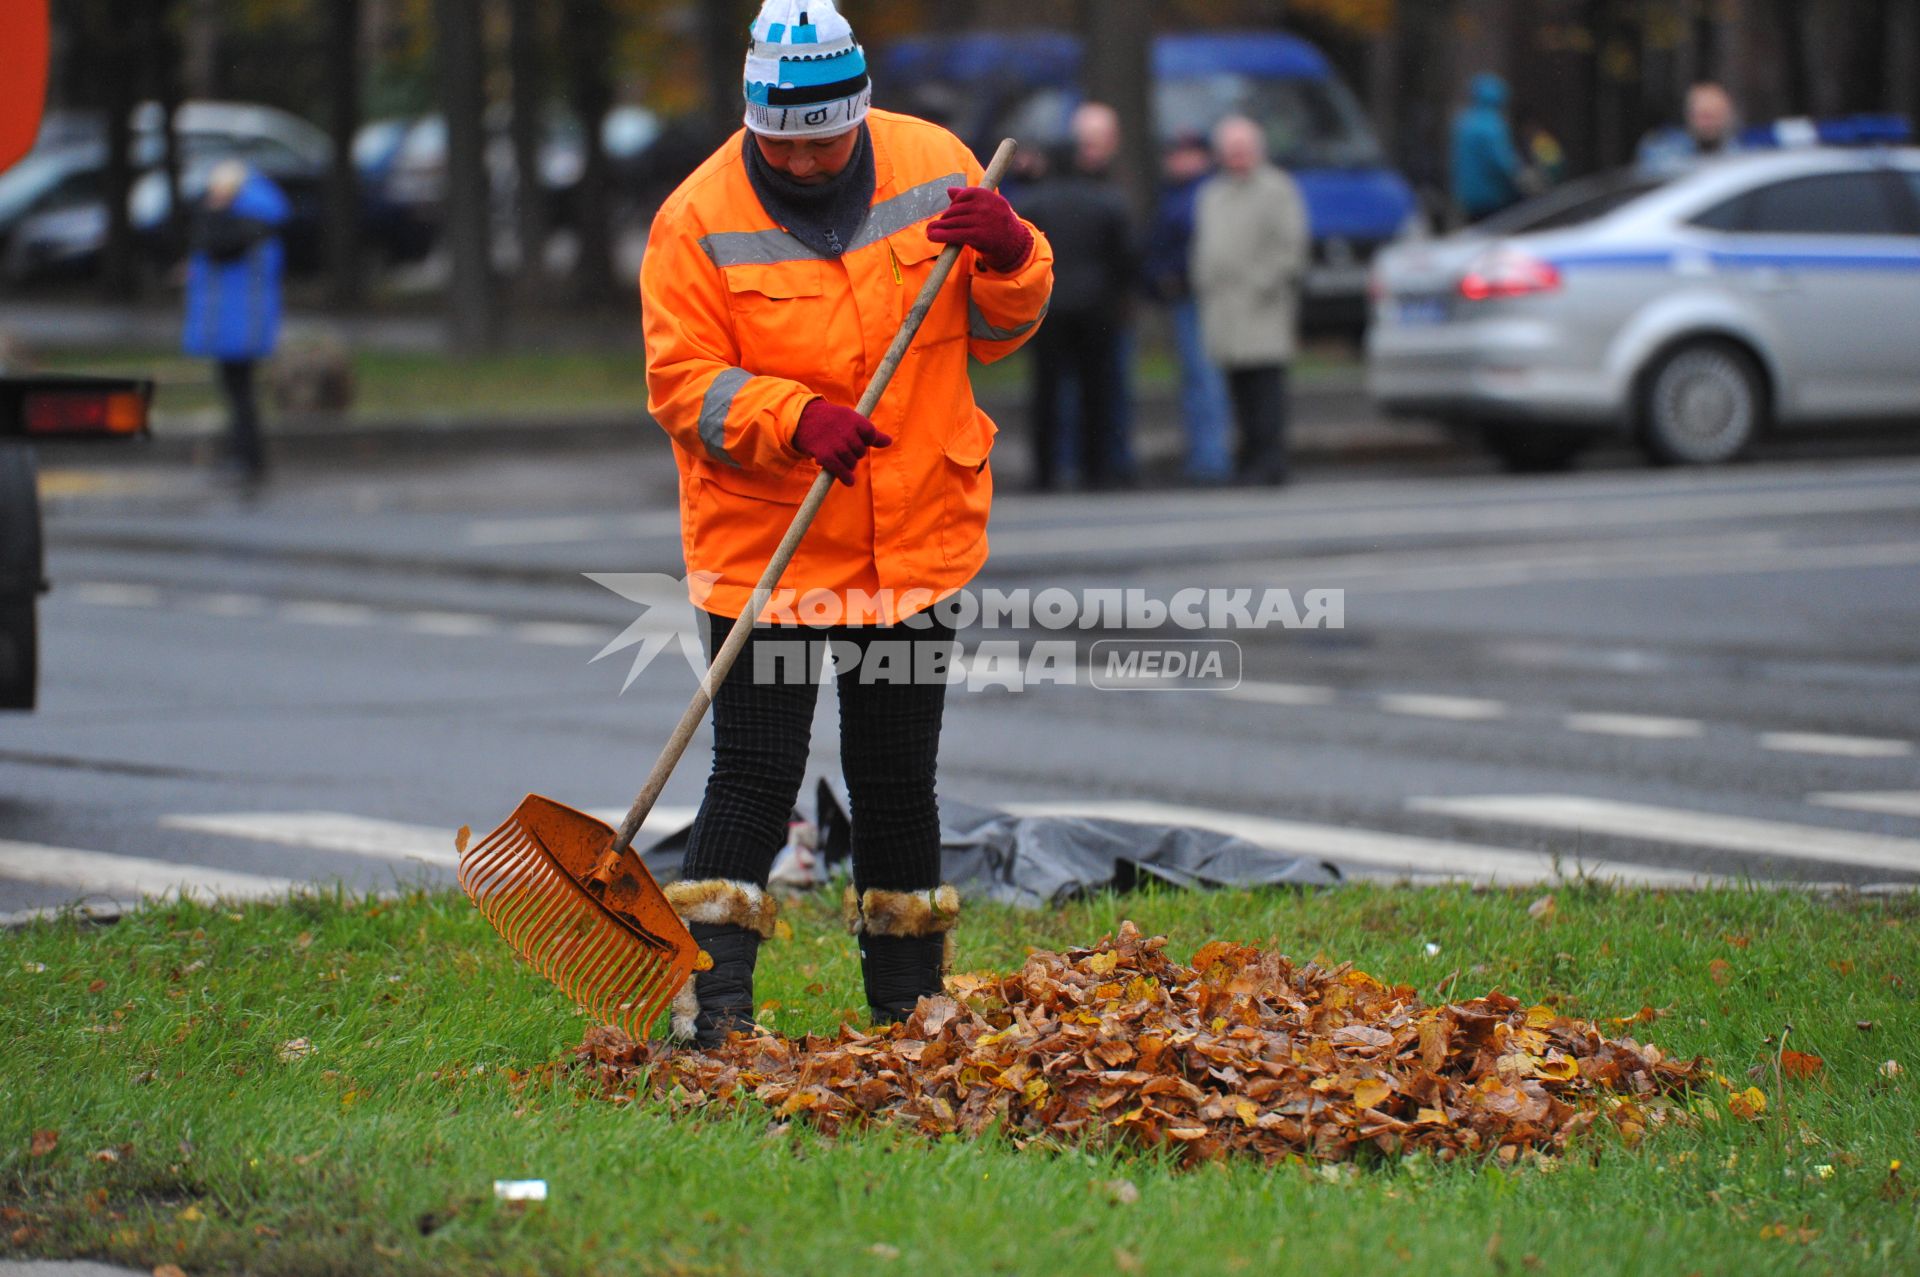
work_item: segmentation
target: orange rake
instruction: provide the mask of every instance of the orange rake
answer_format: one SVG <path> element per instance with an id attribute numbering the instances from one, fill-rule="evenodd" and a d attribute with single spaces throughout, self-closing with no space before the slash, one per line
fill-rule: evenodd
<path id="1" fill-rule="evenodd" d="M 631 844 L 705 716 L 715 688 L 724 680 L 835 480 L 824 470 L 814 483 L 618 831 L 591 816 L 538 795 L 529 795 L 506 821 L 478 844 L 467 847 L 463 830 L 457 879 L 484 916 L 520 955 L 593 1017 L 642 1039 L 704 957 Z M 958 244 L 942 251 L 856 409 L 869 418 L 958 259 Z M 998 187 L 1014 155 L 1014 142 L 1002 142 L 982 182 L 988 189 Z"/>

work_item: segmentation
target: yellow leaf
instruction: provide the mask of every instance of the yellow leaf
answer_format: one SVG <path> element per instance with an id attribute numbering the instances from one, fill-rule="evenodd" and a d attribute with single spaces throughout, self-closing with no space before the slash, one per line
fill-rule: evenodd
<path id="1" fill-rule="evenodd" d="M 1023 1095 L 1028 1105 L 1038 1105 L 1046 1098 L 1049 1088 L 1044 1078 L 1036 1076 L 1027 1081 L 1023 1089 Z"/>
<path id="2" fill-rule="evenodd" d="M 463 824 L 455 834 L 456 852 L 463 853 L 467 850 L 471 837 L 471 827 Z"/>
<path id="3" fill-rule="evenodd" d="M 1441 1109 L 1424 1107 L 1419 1109 L 1415 1119 L 1418 1124 L 1429 1125 L 1448 1125 L 1450 1120 L 1447 1114 Z"/>
<path id="4" fill-rule="evenodd" d="M 785 919 L 778 919 L 775 924 L 774 933 L 774 938 L 780 940 L 792 940 L 794 935 L 791 925 Z"/>
<path id="5" fill-rule="evenodd" d="M 1353 1099 L 1356 1106 L 1365 1109 L 1375 1108 L 1392 1094 L 1392 1088 L 1388 1083 L 1376 1078 L 1367 1078 L 1354 1087 Z"/>
<path id="6" fill-rule="evenodd" d="M 1562 1056 L 1554 1059 L 1533 1061 L 1533 1075 L 1541 1079 L 1564 1082 L 1577 1079 L 1580 1074 L 1578 1062 L 1573 1058 Z"/>
<path id="7" fill-rule="evenodd" d="M 711 971 L 714 967 L 714 960 L 708 952 L 703 949 L 697 952 L 692 968 L 695 972 L 704 971 Z"/>
<path id="8" fill-rule="evenodd" d="M 1106 975 L 1112 973 L 1117 966 L 1119 958 L 1117 953 L 1109 951 L 1093 954 L 1087 959 L 1085 965 L 1090 972 L 1099 975 Z"/>
<path id="9" fill-rule="evenodd" d="M 1734 1116 L 1749 1119 L 1757 1119 L 1765 1113 L 1767 1106 L 1766 1094 L 1757 1087 L 1750 1087 L 1730 1096 L 1728 1103 L 1729 1110 Z"/>
<path id="10" fill-rule="evenodd" d="M 1259 1115 L 1259 1108 L 1253 1101 L 1245 1099 L 1235 1101 L 1234 1108 L 1235 1115 L 1246 1125 L 1253 1126 L 1257 1122 Z"/>
<path id="11" fill-rule="evenodd" d="M 189 1205 L 178 1213 L 177 1218 L 183 1222 L 199 1222 L 205 1218 L 197 1205 Z"/>
<path id="12" fill-rule="evenodd" d="M 1536 1029 L 1548 1027 L 1558 1017 L 1553 1009 L 1544 1005 L 1536 1005 L 1527 1010 L 1525 1018 L 1526 1027 Z"/>

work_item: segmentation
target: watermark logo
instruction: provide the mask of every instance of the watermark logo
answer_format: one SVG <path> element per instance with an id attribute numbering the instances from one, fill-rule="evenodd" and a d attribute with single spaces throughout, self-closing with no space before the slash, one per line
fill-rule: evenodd
<path id="1" fill-rule="evenodd" d="M 817 683 L 823 677 L 856 677 L 863 683 L 943 684 L 976 692 L 1060 685 L 1131 691 L 1237 687 L 1243 667 L 1241 644 L 1219 633 L 1345 628 L 1344 590 L 1181 589 L 1164 599 L 1143 589 L 965 590 L 940 598 L 930 591 L 776 592 L 760 615 L 762 625 L 786 628 L 760 632 L 750 648 L 752 680 L 765 685 Z M 665 652 L 677 649 L 698 678 L 709 666 L 703 609 L 718 580 L 705 572 L 680 579 L 659 573 L 593 573 L 588 578 L 640 607 L 641 614 L 591 659 L 595 662 L 631 650 L 623 693 Z M 876 631 L 886 617 L 904 615 L 899 626 Z M 1009 631 L 1028 635 L 1027 640 L 991 636 Z M 1084 631 L 1085 638 L 1054 637 L 1069 631 Z"/>

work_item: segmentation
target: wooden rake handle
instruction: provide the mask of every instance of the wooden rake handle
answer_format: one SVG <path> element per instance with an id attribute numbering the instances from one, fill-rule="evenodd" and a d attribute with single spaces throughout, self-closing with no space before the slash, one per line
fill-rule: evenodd
<path id="1" fill-rule="evenodd" d="M 837 481 L 823 470 L 804 499 L 748 602 L 735 623 L 618 830 L 610 854 L 617 855 L 626 851 L 647 817 L 710 707 L 716 687 L 725 679 L 824 500 Z M 859 402 L 857 412 L 870 418 L 958 259 L 962 246 L 952 243 L 944 249 Z M 1001 143 L 986 171 L 982 185 L 987 189 L 996 189 L 1004 177 L 1017 147 L 1011 138 Z"/>

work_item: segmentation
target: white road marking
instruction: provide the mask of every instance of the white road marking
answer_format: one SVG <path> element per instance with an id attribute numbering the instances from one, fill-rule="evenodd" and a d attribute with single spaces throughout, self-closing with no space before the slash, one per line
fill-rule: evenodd
<path id="1" fill-rule="evenodd" d="M 1920 873 L 1920 840 L 1570 795 L 1519 795 L 1412 799 L 1407 805 L 1413 810 L 1466 818 L 1581 832 L 1755 855 Z"/>
<path id="2" fill-rule="evenodd" d="M 466 529 L 467 544 L 479 547 L 499 547 L 570 543 L 628 537 L 676 535 L 680 529 L 678 510 L 623 516 L 567 516 L 480 520 L 469 524 Z"/>
<path id="3" fill-rule="evenodd" d="M 1125 500 L 1112 503 L 1110 517 L 1082 520 L 1074 526 L 1004 527 L 994 539 L 996 557 L 1057 556 L 1078 551 L 1110 553 L 1136 547 L 1144 549 L 1211 548 L 1229 544 L 1294 545 L 1359 536 L 1378 542 L 1394 537 L 1427 536 L 1436 533 L 1528 533 L 1570 528 L 1588 531 L 1611 527 L 1638 529 L 1758 516 L 1780 518 L 1801 515 L 1911 510 L 1920 505 L 1920 484 L 1891 483 L 1792 491 L 1764 488 L 1741 491 L 1667 493 L 1643 485 L 1637 494 L 1573 494 L 1553 500 L 1494 500 L 1377 507 L 1350 500 L 1336 510 L 1312 502 L 1253 516 L 1156 520 L 1129 513 Z M 1906 553 L 1920 552 L 1920 546 L 1908 545 Z"/>
<path id="4" fill-rule="evenodd" d="M 1217 694 L 1227 699 L 1262 704 L 1293 706 L 1313 706 L 1331 704 L 1336 698 L 1336 692 L 1332 687 L 1269 682 L 1243 682 L 1237 687 L 1220 690 Z"/>
<path id="5" fill-rule="evenodd" d="M 1920 818 L 1920 791 L 1866 791 L 1862 792 L 1829 792 L 1810 795 L 1808 800 L 1814 804 L 1840 809 Z"/>
<path id="6" fill-rule="evenodd" d="M 84 893 L 103 893 L 118 897 L 163 897 L 181 893 L 197 897 L 270 898 L 295 890 L 299 884 L 289 879 L 151 859 L 0 840 L 0 877 Z"/>
<path id="7" fill-rule="evenodd" d="M 413 632 L 443 637 L 477 637 L 498 634 L 501 624 L 492 617 L 472 613 L 424 611 L 405 614 L 400 619 L 405 628 Z"/>
<path id="8" fill-rule="evenodd" d="M 105 582 L 83 582 L 72 585 L 61 591 L 62 595 L 82 604 L 119 607 L 151 607 L 159 605 L 161 598 L 159 590 L 151 586 Z"/>
<path id="9" fill-rule="evenodd" d="M 1913 744 L 1905 740 L 1796 732 L 1772 732 L 1761 735 L 1761 746 L 1772 751 L 1855 758 L 1888 758 L 1909 756 L 1913 751 Z"/>
<path id="10" fill-rule="evenodd" d="M 158 822 L 166 828 L 378 859 L 412 861 L 450 870 L 458 865 L 454 829 L 329 812 L 283 812 L 279 813 L 219 813 L 166 815 Z M 695 807 L 657 806 L 642 827 L 642 833 L 656 838 L 678 830 L 693 820 Z M 627 811 L 623 809 L 588 813 L 615 827 Z M 482 837 L 486 831 L 475 824 L 474 837 Z"/>
<path id="11" fill-rule="evenodd" d="M 512 638 L 521 642 L 554 646 L 598 648 L 604 644 L 613 632 L 611 628 L 583 624 L 534 622 L 515 625 L 509 632 Z"/>
<path id="12" fill-rule="evenodd" d="M 329 626 L 356 626 L 372 624 L 379 616 L 373 608 L 358 604 L 308 600 L 283 603 L 278 609 L 279 618 L 293 623 Z"/>
<path id="13" fill-rule="evenodd" d="M 1379 698 L 1379 707 L 1386 712 L 1411 716 L 1464 721 L 1487 721 L 1505 717 L 1508 708 L 1500 701 L 1468 697 L 1422 694 L 1382 694 Z"/>
<path id="14" fill-rule="evenodd" d="M 1274 851 L 1426 877 L 1441 876 L 1504 885 L 1532 884 L 1578 874 L 1642 885 L 1681 886 L 1708 884 L 1717 880 L 1714 875 L 1660 866 L 1588 859 L 1564 859 L 1556 866 L 1554 857 L 1544 853 L 1360 829 L 1270 818 L 1235 812 L 1146 801 L 1111 801 L 1016 803 L 1005 808 L 1017 815 L 1094 817 L 1141 823 L 1185 825 L 1232 834 Z"/>
<path id="15" fill-rule="evenodd" d="M 454 846 L 455 830 L 328 812 L 288 812 L 284 813 L 225 813 L 164 815 L 158 823 L 165 828 L 383 859 L 412 860 L 439 867 L 454 867 L 459 859 Z"/>
<path id="16" fill-rule="evenodd" d="M 184 600 L 185 606 L 193 610 L 215 616 L 235 618 L 259 616 L 269 611 L 269 601 L 261 596 L 231 593 L 194 596 Z"/>
<path id="17" fill-rule="evenodd" d="M 1643 739 L 1682 739 L 1699 737 L 1703 731 L 1703 724 L 1697 720 L 1630 714 L 1604 713 L 1581 713 L 1568 715 L 1564 721 L 1569 731 Z"/>

